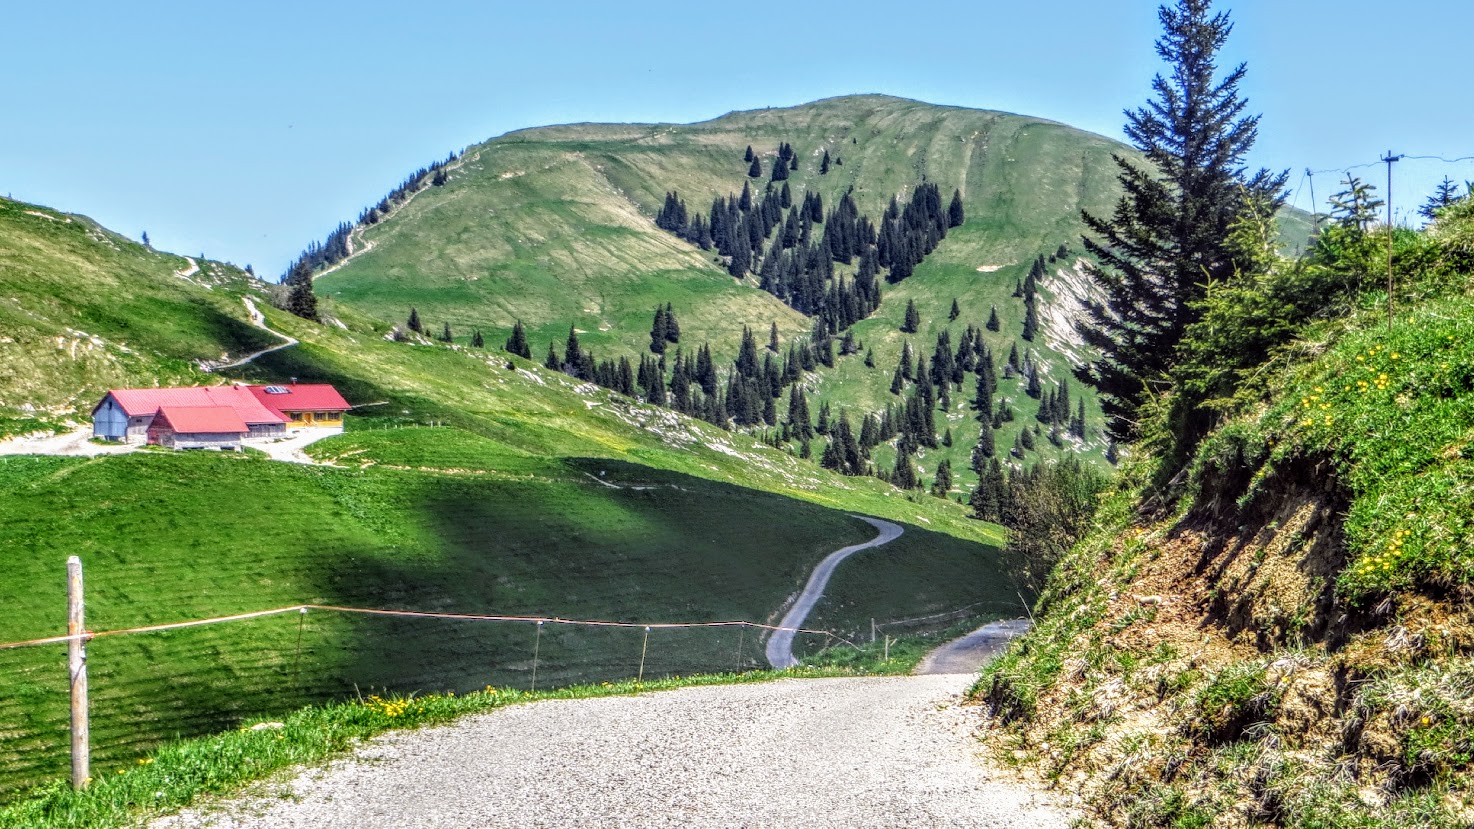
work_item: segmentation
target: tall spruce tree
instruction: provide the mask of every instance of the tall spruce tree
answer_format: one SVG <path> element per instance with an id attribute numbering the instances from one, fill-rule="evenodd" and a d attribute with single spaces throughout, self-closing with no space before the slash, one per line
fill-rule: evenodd
<path id="1" fill-rule="evenodd" d="M 948 227 L 953 228 L 961 226 L 964 222 L 965 216 L 963 204 L 959 189 L 954 191 L 954 195 L 948 209 Z"/>
<path id="2" fill-rule="evenodd" d="M 931 490 L 933 496 L 945 498 L 949 495 L 952 485 L 952 478 L 950 460 L 944 459 L 938 463 Z"/>
<path id="3" fill-rule="evenodd" d="M 908 304 L 905 310 L 903 324 L 899 330 L 908 333 L 914 333 L 918 330 L 920 323 L 920 319 L 919 312 L 915 305 L 914 300 L 908 300 Z"/>
<path id="4" fill-rule="evenodd" d="M 1099 350 L 1100 358 L 1077 369 L 1077 376 L 1099 390 L 1111 434 L 1122 438 L 1136 435 L 1136 414 L 1153 387 L 1167 381 L 1176 347 L 1187 327 L 1201 316 L 1198 303 L 1210 282 L 1231 279 L 1244 263 L 1229 241 L 1231 225 L 1253 204 L 1274 212 L 1283 204 L 1286 175 L 1262 169 L 1250 176 L 1242 165 L 1257 136 L 1258 116 L 1247 114 L 1238 88 L 1247 70 L 1242 63 L 1219 78 L 1215 58 L 1232 30 L 1228 13 L 1213 13 L 1211 0 L 1179 0 L 1158 10 L 1163 33 L 1155 48 L 1170 70 L 1153 78 L 1154 100 L 1127 114 L 1126 135 L 1149 162 L 1141 167 L 1122 156 L 1114 156 L 1124 194 L 1109 217 L 1081 214 L 1090 233 L 1082 241 L 1098 262 L 1087 267 L 1106 299 L 1086 304 L 1086 317 L 1076 325 L 1087 343 Z"/>
<path id="5" fill-rule="evenodd" d="M 406 326 L 410 330 L 420 334 L 423 330 L 423 325 L 419 316 L 416 308 L 412 307 Z"/>
<path id="6" fill-rule="evenodd" d="M 1021 336 L 1025 341 L 1033 341 L 1036 336 L 1039 322 L 1037 308 L 1037 300 L 1035 295 L 1030 295 L 1025 302 L 1025 316 Z"/>
<path id="7" fill-rule="evenodd" d="M 571 325 L 565 348 L 563 371 L 575 376 L 579 376 L 579 370 L 583 362 L 583 353 L 579 341 L 576 328 Z"/>
<path id="8" fill-rule="evenodd" d="M 531 353 L 523 325 L 519 319 L 515 321 L 513 330 L 505 345 L 505 351 L 527 359 L 531 359 Z"/>
<path id="9" fill-rule="evenodd" d="M 917 471 L 911 460 L 910 453 L 904 449 L 898 449 L 891 478 L 891 483 L 898 488 L 908 490 L 920 488 L 921 484 Z"/>
<path id="10" fill-rule="evenodd" d="M 665 307 L 657 305 L 654 314 L 650 336 L 649 350 L 655 354 L 664 354 L 669 340 L 669 320 Z"/>
<path id="11" fill-rule="evenodd" d="M 309 264 L 300 260 L 292 268 L 286 279 L 289 289 L 285 304 L 285 310 L 301 318 L 315 321 L 318 320 L 317 301 L 314 290 L 312 271 Z"/>

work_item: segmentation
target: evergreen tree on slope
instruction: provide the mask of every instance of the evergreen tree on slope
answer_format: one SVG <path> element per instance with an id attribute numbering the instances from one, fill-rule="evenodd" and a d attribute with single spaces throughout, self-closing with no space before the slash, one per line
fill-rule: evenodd
<path id="1" fill-rule="evenodd" d="M 1233 29 L 1227 13 L 1212 13 L 1211 0 L 1179 0 L 1158 10 L 1164 33 L 1155 46 L 1171 73 L 1153 78 L 1154 100 L 1127 114 L 1126 135 L 1145 155 L 1149 165 L 1139 167 L 1120 155 L 1114 158 L 1124 193 L 1110 217 L 1082 214 L 1091 235 L 1083 238 L 1086 248 L 1100 262 L 1088 269 L 1107 299 L 1089 303 L 1078 328 L 1087 342 L 1102 352 L 1099 359 L 1076 370 L 1079 378 L 1099 389 L 1112 436 L 1131 437 L 1136 433 L 1136 414 L 1154 386 L 1166 380 L 1177 345 L 1187 327 L 1201 315 L 1195 308 L 1209 281 L 1231 279 L 1240 265 L 1227 241 L 1230 227 L 1250 203 L 1270 206 L 1272 213 L 1283 204 L 1286 174 L 1261 170 L 1249 176 L 1241 164 L 1257 137 L 1258 116 L 1243 114 L 1246 106 L 1238 91 L 1246 70 L 1242 63 L 1218 79 L 1214 59 Z"/>

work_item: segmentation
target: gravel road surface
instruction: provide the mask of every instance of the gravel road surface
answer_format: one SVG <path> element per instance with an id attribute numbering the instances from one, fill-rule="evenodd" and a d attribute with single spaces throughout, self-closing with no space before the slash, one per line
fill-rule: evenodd
<path id="1" fill-rule="evenodd" d="M 331 829 L 355 827 L 753 827 L 1067 827 L 1070 815 L 1039 792 L 989 777 L 972 733 L 978 714 L 957 704 L 970 675 L 802 680 L 685 689 L 630 697 L 549 701 L 511 707 L 444 727 L 388 735 L 362 748 L 355 757 L 264 785 L 256 795 L 158 820 L 152 829 L 254 827 Z"/>
<path id="2" fill-rule="evenodd" d="M 816 567 L 798 598 L 779 624 L 780 630 L 775 630 L 766 645 L 766 657 L 772 667 L 780 669 L 796 666 L 800 663 L 791 652 L 795 629 L 802 628 L 805 620 L 822 595 L 827 582 L 838 565 L 849 556 L 862 550 L 888 543 L 901 535 L 903 530 L 899 525 L 878 519 L 862 516 L 852 516 L 870 524 L 880 531 L 878 536 L 870 541 L 842 548 L 826 556 Z"/>
<path id="3" fill-rule="evenodd" d="M 947 674 L 974 673 L 1003 651 L 1011 641 L 1029 630 L 1032 622 L 1027 619 L 1014 619 L 988 623 L 959 639 L 951 641 L 928 654 L 916 668 L 916 674 Z"/>

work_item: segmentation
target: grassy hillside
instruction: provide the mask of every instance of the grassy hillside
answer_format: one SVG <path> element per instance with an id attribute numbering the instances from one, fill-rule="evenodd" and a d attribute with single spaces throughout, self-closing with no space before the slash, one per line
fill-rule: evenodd
<path id="1" fill-rule="evenodd" d="M 677 190 L 693 209 L 704 211 L 714 196 L 739 192 L 747 178 L 743 149 L 750 144 L 769 168 L 779 142 L 792 143 L 802 160 L 788 182 L 797 196 L 810 188 L 832 204 L 852 186 L 862 212 L 877 218 L 890 198 L 929 180 L 964 194 L 970 222 L 948 239 L 934 259 L 953 270 L 944 287 L 956 291 L 976 286 L 978 265 L 1019 263 L 1079 237 L 1079 209 L 1106 210 L 1116 193 L 1108 157 L 1120 144 L 1052 122 L 1001 113 L 945 107 L 881 96 L 853 96 L 791 108 L 736 113 L 694 125 L 574 125 L 518 131 L 467 149 L 446 185 L 425 190 L 388 220 L 365 230 L 360 241 L 374 248 L 319 281 L 320 290 L 387 320 L 402 321 L 413 304 L 437 329 L 443 319 L 459 330 L 507 330 L 517 317 L 529 325 L 532 342 L 562 341 L 570 323 L 580 327 L 593 347 L 618 345 L 630 353 L 644 349 L 654 303 L 671 301 L 693 342 L 708 340 L 732 350 L 743 324 L 766 329 L 775 320 L 785 334 L 808 332 L 805 322 L 770 296 L 726 277 L 710 256 L 656 229 L 651 220 L 668 190 Z M 821 177 L 818 162 L 825 149 L 843 162 Z"/>
<path id="2" fill-rule="evenodd" d="M 1467 199 L 1423 232 L 1398 229 L 1393 250 L 1399 305 L 1391 323 L 1379 285 L 1388 237 L 1344 228 L 1326 231 L 1330 241 L 1308 266 L 1277 268 L 1253 285 L 1269 302 L 1228 311 L 1262 323 L 1229 335 L 1268 338 L 1288 306 L 1312 311 L 1263 364 L 1244 367 L 1219 423 L 1178 476 L 1148 453 L 1139 459 L 1097 518 L 1097 529 L 1060 564 L 1039 606 L 1041 624 L 991 669 L 977 691 L 996 715 L 993 743 L 1000 757 L 1082 794 L 1096 824 L 1128 826 L 1456 827 L 1474 824 L 1474 615 L 1471 611 L 1471 465 L 1468 446 L 1474 427 L 1474 303 L 1467 286 L 1474 269 L 1474 204 Z M 1285 300 L 1287 289 L 1307 290 L 1300 300 Z"/>
<path id="3" fill-rule="evenodd" d="M 834 98 L 796 107 L 739 112 L 691 125 L 578 124 L 518 131 L 466 149 L 442 186 L 427 187 L 383 221 L 354 231 L 356 256 L 319 279 L 318 291 L 383 321 L 402 324 L 414 306 L 431 332 L 448 323 L 463 340 L 479 328 L 498 346 L 515 320 L 523 320 L 537 358 L 576 326 L 582 342 L 603 356 L 645 354 L 653 307 L 669 301 L 681 323 L 683 344 L 713 343 L 720 357 L 731 359 L 744 326 L 764 334 L 775 322 L 784 341 L 808 335 L 810 322 L 757 288 L 756 279 L 732 280 L 717 258 L 656 228 L 653 221 L 667 191 L 677 190 L 693 211 L 706 211 L 714 196 L 736 194 L 750 181 L 761 194 L 781 142 L 793 145 L 801 161 L 787 182 L 797 198 L 812 189 L 831 207 L 852 188 L 861 212 L 877 219 L 892 196 L 907 197 L 922 181 L 961 191 L 967 218 L 906 281 L 887 289 L 881 309 L 851 330 L 874 355 L 874 369 L 854 355 L 805 382 L 818 403 L 873 412 L 897 400 L 887 392 L 904 341 L 929 356 L 939 330 L 949 330 L 954 346 L 969 323 L 981 329 L 995 305 L 1002 325 L 986 338 L 1000 361 L 1014 344 L 1033 355 L 1048 380 L 1066 379 L 1069 366 L 1086 357 L 1072 329 L 1072 317 L 1089 289 L 1078 260 L 1081 210 L 1108 213 L 1118 193 L 1111 153 L 1132 152 L 1117 142 L 1043 119 L 868 95 Z M 1031 343 L 1021 340 L 1025 304 L 1011 294 L 1038 254 L 1052 255 L 1064 244 L 1072 253 L 1051 265 L 1041 288 L 1042 337 Z M 955 409 L 937 427 L 954 429 L 954 445 L 919 459 L 927 478 L 944 456 L 959 473 L 956 494 L 966 494 L 974 480 L 967 463 L 979 426 Z M 1019 402 L 1020 419 L 999 429 L 995 440 L 1005 454 L 1038 406 L 1007 381 L 998 394 Z M 1074 389 L 1089 401 L 1087 440 L 1067 447 L 1099 458 L 1105 446 L 1093 395 Z M 908 302 L 915 302 L 923 327 L 908 338 L 899 329 Z M 742 153 L 750 145 L 760 158 L 765 176 L 749 180 Z M 1046 440 L 1026 461 L 1060 455 Z M 890 448 L 881 447 L 874 460 L 884 469 L 894 463 Z M 1301 216 L 1290 216 L 1291 237 L 1304 238 Z M 826 151 L 835 162 L 822 176 L 819 163 Z M 957 397 L 971 397 L 972 376 Z M 962 315 L 948 320 L 955 299 Z"/>
<path id="4" fill-rule="evenodd" d="M 861 212 L 877 219 L 892 196 L 906 197 L 923 180 L 963 194 L 967 217 L 907 281 L 887 289 L 881 309 L 852 330 L 874 356 L 875 368 L 866 368 L 857 354 L 805 382 L 818 403 L 873 412 L 897 400 L 886 391 L 906 338 L 918 354 L 930 354 L 938 331 L 949 329 L 955 346 L 968 324 L 981 328 L 995 305 L 1003 327 L 986 338 L 1000 361 L 1014 344 L 1033 353 L 1048 378 L 1061 379 L 1080 354 L 1069 321 L 1084 290 L 1074 254 L 1054 264 L 1041 289 L 1045 336 L 1032 345 L 1020 339 L 1025 306 L 1011 294 L 1038 254 L 1053 254 L 1062 243 L 1078 249 L 1081 209 L 1106 212 L 1117 194 L 1110 154 L 1126 150 L 1116 142 L 1052 122 L 1011 114 L 931 105 L 883 96 L 851 96 L 790 108 L 741 112 L 693 125 L 572 125 L 519 131 L 467 149 L 443 185 L 422 191 L 387 220 L 356 232 L 359 255 L 318 280 L 319 292 L 387 322 L 402 323 L 412 306 L 433 332 L 445 321 L 463 338 L 479 328 L 498 346 L 515 319 L 525 322 L 537 358 L 575 326 L 583 343 L 604 355 L 644 353 L 655 304 L 670 301 L 682 326 L 682 343 L 711 342 L 729 360 L 745 325 L 763 334 L 775 322 L 784 341 L 807 335 L 810 322 L 757 288 L 753 277 L 739 282 L 726 275 L 718 259 L 656 228 L 652 220 L 668 190 L 677 190 L 693 210 L 705 211 L 714 196 L 739 192 L 747 180 L 743 151 L 751 144 L 769 172 L 780 142 L 794 145 L 801 163 L 788 182 L 796 197 L 812 189 L 833 205 L 852 187 Z M 967 463 L 979 426 L 955 410 L 938 427 L 954 429 L 954 445 L 918 459 L 927 478 L 944 456 L 958 472 L 957 495 L 965 495 L 974 481 Z M 997 442 L 1005 453 L 1038 406 L 1007 381 L 998 394 L 1020 401 L 1020 419 L 998 431 Z M 908 338 L 898 330 L 908 301 L 916 303 L 924 325 Z M 1099 456 L 1105 442 L 1094 427 L 1087 442 L 1070 448 Z M 894 463 L 890 448 L 881 447 L 874 460 L 884 469 Z M 820 157 L 827 151 L 838 162 L 820 176 Z M 1042 440 L 1038 458 L 1060 454 Z M 957 321 L 947 319 L 954 298 L 962 311 Z M 971 375 L 955 398 L 971 397 Z"/>
<path id="5" fill-rule="evenodd" d="M 280 341 L 252 325 L 240 297 L 243 292 L 263 297 L 263 286 L 230 265 L 206 260 L 192 266 L 187 258 L 155 251 L 107 230 L 88 219 L 0 197 L 0 434 L 66 420 L 88 410 L 109 386 L 202 381 L 198 362 L 245 354 Z"/>
<path id="6" fill-rule="evenodd" d="M 260 286 L 239 277 L 199 286 L 165 270 L 178 260 L 86 232 L 56 255 L 39 252 L 54 220 L 29 217 L 5 241 L 47 289 L 11 289 L 29 310 L 51 302 L 50 325 L 111 334 L 137 360 L 136 373 L 63 376 L 39 390 L 12 379 L 4 392 L 74 417 L 92 401 L 86 383 L 270 380 L 329 380 L 357 405 L 346 434 L 312 447 L 328 467 L 299 467 L 251 457 L 147 452 L 97 459 L 0 458 L 0 641 L 55 634 L 61 621 L 64 557 L 81 554 L 89 574 L 89 628 L 108 629 L 307 602 L 363 606 L 656 621 L 774 619 L 823 553 L 872 535 L 850 512 L 884 516 L 908 527 L 901 539 L 866 556 L 815 620 L 846 636 L 870 623 L 958 610 L 980 615 L 1012 611 L 1017 600 L 997 557 L 1002 534 L 941 499 L 905 494 L 873 479 L 844 479 L 756 441 L 643 404 L 496 352 L 386 339 L 384 325 L 339 306 L 330 325 L 305 322 L 258 302 L 270 327 L 303 341 L 222 376 L 204 375 L 186 361 L 220 354 L 222 339 L 198 323 L 204 313 L 228 320 Z M 367 689 L 456 690 L 530 682 L 530 627 L 395 621 L 313 613 L 304 621 L 299 662 L 297 618 L 275 617 L 243 624 L 93 642 L 94 747 L 105 772 L 168 738 L 227 729 L 244 718 Z M 1 789 L 38 781 L 62 768 L 66 701 L 61 648 L 0 652 Z M 638 668 L 638 631 L 549 628 L 540 644 L 539 685 L 625 676 Z M 752 635 L 723 630 L 652 634 L 646 670 L 650 676 L 757 665 L 762 649 Z M 103 293 L 86 297 L 69 269 L 93 256 Z M 278 341 L 253 326 L 239 348 Z M 807 652 L 827 644 L 821 636 L 798 644 Z"/>
<path id="7" fill-rule="evenodd" d="M 80 554 L 88 571 L 88 628 L 101 630 L 240 612 L 300 603 L 649 622 L 773 619 L 824 553 L 874 535 L 869 527 L 842 512 L 759 491 L 607 460 L 561 460 L 527 455 L 480 437 L 446 428 L 354 433 L 324 444 L 319 453 L 354 459 L 366 469 L 305 467 L 230 455 L 147 453 L 101 460 L 26 458 L 0 459 L 0 549 L 26 551 L 9 557 L 0 580 L 0 640 L 52 635 L 64 608 L 64 558 Z M 530 684 L 534 630 L 531 625 L 390 620 L 313 612 L 305 620 L 298 661 L 296 615 L 173 633 L 98 640 L 90 646 L 95 762 L 104 773 L 167 739 L 232 728 L 242 717 L 268 715 L 362 690 L 455 691 Z M 863 588 L 826 614 L 824 622 L 842 630 L 986 601 L 995 613 L 1017 601 L 1001 578 L 995 550 L 914 526 L 857 574 Z M 0 789 L 34 781 L 63 769 L 67 699 L 62 647 L 0 652 L 6 689 L 0 707 Z M 552 626 L 542 636 L 538 677 L 541 687 L 632 676 L 639 666 L 640 630 Z M 649 677 L 762 665 L 761 643 L 753 632 L 713 629 L 652 633 L 645 670 Z"/>

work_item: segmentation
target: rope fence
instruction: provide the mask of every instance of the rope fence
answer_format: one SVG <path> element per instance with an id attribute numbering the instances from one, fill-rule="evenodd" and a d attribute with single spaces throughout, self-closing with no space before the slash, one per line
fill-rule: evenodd
<path id="1" fill-rule="evenodd" d="M 512 622 L 596 627 L 641 628 L 646 630 L 735 627 L 762 629 L 770 632 L 787 631 L 831 637 L 852 645 L 851 641 L 830 631 L 784 627 L 742 620 L 702 622 L 657 622 L 647 623 L 516 615 L 471 614 L 381 609 L 311 604 L 300 604 L 266 610 L 162 624 L 101 631 L 93 631 L 5 643 L 0 643 L 0 650 L 4 650 L 93 640 L 106 637 L 159 632 L 247 620 L 292 613 L 305 614 L 311 610 L 388 617 L 493 622 Z"/>
<path id="2" fill-rule="evenodd" d="M 373 687 L 479 687 L 489 679 L 530 688 L 624 678 L 643 684 L 645 674 L 668 676 L 700 671 L 765 668 L 769 663 L 761 651 L 763 635 L 784 632 L 806 637 L 804 651 L 813 654 L 839 644 L 860 651 L 864 632 L 771 624 L 740 619 L 642 622 L 540 615 L 469 613 L 306 603 L 200 618 L 100 630 L 86 628 L 80 559 L 68 559 L 67 633 L 0 643 L 10 679 L 0 696 L 0 731 L 16 738 L 8 748 L 32 747 L 22 763 L 0 775 L 0 792 L 63 761 L 58 751 L 70 735 L 72 784 L 80 789 L 91 779 L 92 743 L 97 741 L 103 763 L 113 762 L 132 747 L 192 733 L 260 711 L 262 703 L 274 710 L 336 698 L 365 680 Z M 947 612 L 871 624 L 870 641 L 880 629 L 903 630 L 959 620 L 994 602 L 978 602 Z M 136 640 L 144 634 L 166 634 L 173 671 L 157 675 L 141 666 L 153 664 L 156 644 Z M 48 646 L 66 646 L 67 691 L 52 684 Z M 119 642 L 98 652 L 103 658 L 89 699 L 87 647 L 94 642 Z M 280 627 L 251 625 L 252 621 L 294 615 L 298 621 Z M 92 731 L 91 708 L 97 707 L 101 732 Z M 530 630 L 523 646 L 518 633 L 502 625 Z M 171 632 L 193 631 L 186 640 L 173 639 Z M 229 627 L 238 624 L 251 628 L 244 633 Z"/>

